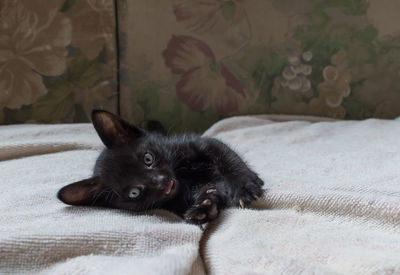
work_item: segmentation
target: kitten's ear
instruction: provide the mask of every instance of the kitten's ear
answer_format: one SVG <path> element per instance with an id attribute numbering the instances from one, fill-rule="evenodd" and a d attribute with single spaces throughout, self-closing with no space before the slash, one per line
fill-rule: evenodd
<path id="1" fill-rule="evenodd" d="M 124 144 L 145 134 L 144 131 L 134 126 L 123 120 L 119 117 L 113 114 L 106 111 L 100 110 L 93 110 L 92 115 L 92 122 L 99 136 L 104 144 L 108 148 Z"/>
<path id="2" fill-rule="evenodd" d="M 58 199 L 67 204 L 72 205 L 92 205 L 94 197 L 95 192 L 99 184 L 98 177 L 93 177 L 87 179 L 76 182 L 63 187 L 59 190 L 57 195 Z"/>

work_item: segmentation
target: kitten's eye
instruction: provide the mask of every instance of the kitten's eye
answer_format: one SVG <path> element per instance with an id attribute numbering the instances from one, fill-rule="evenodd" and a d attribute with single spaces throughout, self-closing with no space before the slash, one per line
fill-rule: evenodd
<path id="1" fill-rule="evenodd" d="M 135 187 L 136 188 L 132 188 L 129 192 L 129 193 L 128 197 L 132 199 L 138 198 L 140 195 L 141 191 L 140 189 Z"/>
<path id="2" fill-rule="evenodd" d="M 153 156 L 152 154 L 147 152 L 147 153 L 144 154 L 144 162 L 147 166 L 151 166 L 153 163 Z"/>

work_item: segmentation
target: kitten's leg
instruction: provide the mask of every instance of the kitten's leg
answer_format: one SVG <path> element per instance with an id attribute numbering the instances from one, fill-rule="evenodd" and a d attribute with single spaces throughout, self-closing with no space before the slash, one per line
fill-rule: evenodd
<path id="1" fill-rule="evenodd" d="M 216 184 L 209 184 L 204 186 L 199 190 L 195 191 L 196 195 L 194 199 L 194 204 L 184 213 L 184 217 L 187 222 L 195 224 L 202 224 L 210 221 L 216 219 L 221 209 L 226 206 L 225 198 L 218 192 Z"/>
<path id="2" fill-rule="evenodd" d="M 224 175 L 226 180 L 220 183 L 218 189 L 221 195 L 227 198 L 227 206 L 238 206 L 242 208 L 249 204 L 253 201 L 259 199 L 263 194 L 263 190 L 262 188 L 263 182 L 255 173 L 249 169 L 242 172 L 242 175 Z"/>
<path id="3" fill-rule="evenodd" d="M 209 138 L 204 138 L 203 149 L 213 161 L 217 167 L 218 172 L 223 179 L 217 183 L 217 188 L 220 195 L 225 198 L 227 206 L 238 206 L 243 207 L 249 204 L 254 200 L 258 199 L 263 193 L 262 187 L 264 183 L 255 172 L 251 170 L 241 158 L 231 149 L 223 143 L 215 139 Z"/>

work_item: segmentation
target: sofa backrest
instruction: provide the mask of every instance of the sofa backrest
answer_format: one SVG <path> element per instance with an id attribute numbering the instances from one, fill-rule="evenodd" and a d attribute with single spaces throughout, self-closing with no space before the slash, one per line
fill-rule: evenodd
<path id="1" fill-rule="evenodd" d="M 325 116 L 341 119 L 362 119 L 371 117 L 392 118 L 400 116 L 400 10 L 400 0 L 271 0 L 265 1 L 243 0 L 179 0 L 169 1 L 147 0 L 121 1 L 119 18 L 124 56 L 122 60 L 124 80 L 121 84 L 121 113 L 131 119 L 161 119 L 164 124 L 177 130 L 191 129 L 202 130 L 219 118 L 240 114 L 274 113 Z"/>
<path id="2" fill-rule="evenodd" d="M 2 33 L 0 40 L 0 89 L 0 121 L 4 123 L 37 122 L 69 122 L 88 121 L 91 108 L 104 108 L 114 112 L 119 111 L 124 118 L 136 123 L 151 119 L 160 120 L 171 132 L 202 131 L 220 118 L 236 115 L 270 113 L 326 116 L 340 119 L 393 118 L 400 115 L 400 4 L 397 0 L 273 0 L 265 1 L 243 0 L 175 0 L 171 1 L 143 0 L 61 0 L 57 1 L 31 0 L 13 1 L 5 0 L 1 7 Z"/>

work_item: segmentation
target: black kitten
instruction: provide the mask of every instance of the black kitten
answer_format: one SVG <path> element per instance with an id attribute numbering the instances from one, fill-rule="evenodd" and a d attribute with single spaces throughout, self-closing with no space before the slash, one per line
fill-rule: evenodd
<path id="1" fill-rule="evenodd" d="M 241 158 L 226 145 L 216 139 L 196 136 L 174 136 L 168 137 L 162 134 L 163 129 L 154 125 L 148 128 L 153 131 L 147 131 L 134 127 L 117 116 L 105 111 L 95 110 L 92 114 L 93 125 L 106 147 L 97 160 L 92 177 L 63 187 L 58 193 L 58 198 L 66 204 L 77 205 L 94 205 L 140 211 L 157 208 L 169 210 L 184 218 L 188 222 L 198 224 L 205 223 L 216 218 L 220 210 L 230 205 L 243 207 L 262 195 L 262 189 L 263 181 L 245 164 Z"/>

